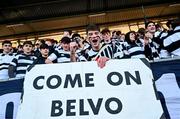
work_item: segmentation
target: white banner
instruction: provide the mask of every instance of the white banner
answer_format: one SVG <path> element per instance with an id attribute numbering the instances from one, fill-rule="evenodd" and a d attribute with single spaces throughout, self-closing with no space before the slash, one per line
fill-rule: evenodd
<path id="1" fill-rule="evenodd" d="M 102 69 L 98 68 L 96 62 L 85 62 L 57 64 L 42 65 L 38 65 L 34 67 L 31 71 L 27 73 L 24 83 L 24 89 L 23 102 L 18 113 L 17 119 L 104 119 L 160 119 L 163 113 L 160 101 L 156 99 L 155 93 L 152 80 L 153 78 L 151 70 L 139 59 L 125 59 L 123 60 L 112 60 L 107 62 L 106 66 Z"/>

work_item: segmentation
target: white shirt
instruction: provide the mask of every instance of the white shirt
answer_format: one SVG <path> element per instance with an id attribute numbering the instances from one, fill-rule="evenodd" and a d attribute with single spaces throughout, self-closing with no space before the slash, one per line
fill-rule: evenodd
<path id="1" fill-rule="evenodd" d="M 9 64 L 15 56 L 13 55 L 15 54 L 6 54 L 2 53 L 1 55 L 0 53 L 0 80 L 8 80 L 9 76 L 8 75 L 8 70 Z"/>

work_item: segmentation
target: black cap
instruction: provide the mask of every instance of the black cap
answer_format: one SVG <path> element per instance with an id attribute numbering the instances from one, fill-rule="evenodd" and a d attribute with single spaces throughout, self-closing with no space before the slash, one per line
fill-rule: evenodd
<path id="1" fill-rule="evenodd" d="M 49 49 L 49 46 L 46 44 L 41 44 L 40 47 L 40 49 Z"/>
<path id="2" fill-rule="evenodd" d="M 61 39 L 61 43 L 69 44 L 71 41 L 72 40 L 68 37 L 64 37 Z"/>

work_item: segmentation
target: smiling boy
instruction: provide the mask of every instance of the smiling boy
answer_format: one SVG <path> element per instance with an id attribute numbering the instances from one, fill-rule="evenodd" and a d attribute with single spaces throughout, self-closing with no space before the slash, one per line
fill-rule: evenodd
<path id="1" fill-rule="evenodd" d="M 8 71 L 9 77 L 12 78 L 16 77 L 17 78 L 23 78 L 25 76 L 26 72 L 27 69 L 29 65 L 33 64 L 34 60 L 37 59 L 32 53 L 33 47 L 33 45 L 31 41 L 25 41 L 23 44 L 23 53 L 21 54 L 16 55 L 16 56 L 12 61 L 10 64 Z"/>

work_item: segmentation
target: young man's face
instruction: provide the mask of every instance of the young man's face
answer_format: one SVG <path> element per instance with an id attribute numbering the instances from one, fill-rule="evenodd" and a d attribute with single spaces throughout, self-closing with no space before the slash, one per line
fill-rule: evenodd
<path id="1" fill-rule="evenodd" d="M 106 34 L 102 34 L 102 39 L 103 39 L 106 44 L 107 42 L 107 44 L 111 42 L 111 34 L 109 33 L 104 33 Z"/>
<path id="2" fill-rule="evenodd" d="M 88 36 L 89 41 L 93 48 L 94 48 L 97 47 L 95 48 L 99 47 L 101 40 L 101 35 L 99 31 L 88 31 L 87 38 Z"/>
<path id="3" fill-rule="evenodd" d="M 62 47 L 64 51 L 70 51 L 70 43 L 61 43 Z"/>
<path id="4" fill-rule="evenodd" d="M 3 52 L 6 53 L 10 53 L 12 48 L 12 45 L 8 43 L 4 43 L 6 44 L 3 44 L 2 49 L 3 47 Z"/>
<path id="5" fill-rule="evenodd" d="M 156 28 L 154 23 L 149 23 L 147 27 L 147 30 L 151 33 L 155 33 L 156 32 Z"/>
<path id="6" fill-rule="evenodd" d="M 48 56 L 49 52 L 49 49 L 47 48 L 43 48 L 41 49 L 40 50 L 40 51 L 43 57 L 44 56 Z"/>
<path id="7" fill-rule="evenodd" d="M 32 50 L 33 50 L 33 46 L 30 44 L 26 44 L 23 46 L 23 50 L 25 54 L 31 54 Z"/>

